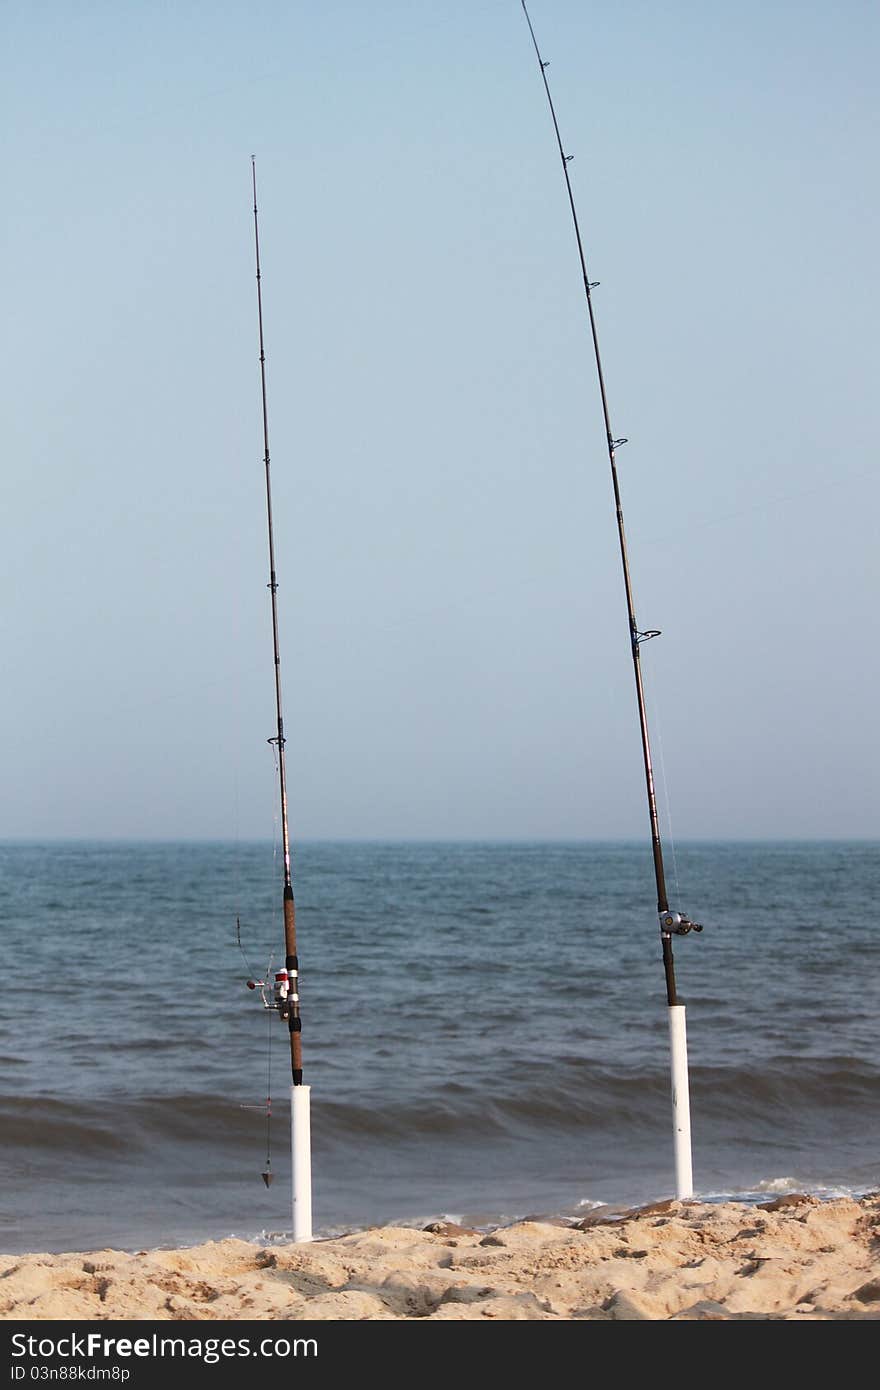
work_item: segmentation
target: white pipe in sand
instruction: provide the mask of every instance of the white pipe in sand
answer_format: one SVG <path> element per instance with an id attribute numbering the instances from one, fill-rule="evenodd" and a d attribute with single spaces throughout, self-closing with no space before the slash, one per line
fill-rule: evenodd
<path id="1" fill-rule="evenodd" d="M 299 1244 L 312 1241 L 310 1115 L 310 1087 L 305 1085 L 294 1085 L 290 1087 L 291 1095 L 292 1210 L 293 1240 Z"/>
<path id="2" fill-rule="evenodd" d="M 677 1199 L 687 1199 L 693 1196 L 691 1136 L 685 1007 L 682 1003 L 669 1006 L 669 1017 L 671 1056 L 672 1102 L 676 1188 Z"/>

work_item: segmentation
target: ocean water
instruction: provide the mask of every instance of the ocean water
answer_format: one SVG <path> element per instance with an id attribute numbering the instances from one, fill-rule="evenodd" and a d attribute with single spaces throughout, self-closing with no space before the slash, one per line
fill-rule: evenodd
<path id="1" fill-rule="evenodd" d="M 666 1005 L 649 849 L 636 844 L 306 844 L 294 850 L 306 1081 L 312 1085 L 314 1216 L 318 1234 L 385 1222 L 420 1223 L 446 1215 L 486 1225 L 535 1214 L 575 1214 L 598 1202 L 637 1202 L 670 1196 L 673 1182 Z M 184 1244 L 233 1234 L 250 1239 L 289 1231 L 288 1030 L 244 987 L 249 971 L 236 937 L 257 974 L 281 954 L 279 864 L 271 845 L 113 843 L 0 845 L 0 903 L 6 970 L 0 1005 L 0 1124 L 3 1138 L 0 1248 L 6 1252 Z M 706 928 L 674 943 L 679 989 L 688 1006 L 695 1186 L 701 1197 L 749 1197 L 768 1191 L 862 1192 L 880 1186 L 880 845 L 703 843 L 678 847 L 669 898 Z M 263 1186 L 270 1086 L 272 1187 Z"/>

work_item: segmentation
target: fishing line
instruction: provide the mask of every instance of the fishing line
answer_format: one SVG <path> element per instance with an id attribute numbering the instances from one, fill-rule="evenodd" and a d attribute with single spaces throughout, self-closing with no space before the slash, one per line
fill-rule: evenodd
<path id="1" fill-rule="evenodd" d="M 663 789 L 666 816 L 667 836 L 672 862 L 673 877 L 676 895 L 680 899 L 681 895 L 677 865 L 675 838 L 673 828 L 668 783 L 665 764 L 662 730 L 662 713 L 658 690 L 659 683 L 655 680 L 649 664 L 647 671 L 647 683 L 654 711 L 653 724 L 657 737 L 660 767 L 660 778 Z"/>
<path id="2" fill-rule="evenodd" d="M 236 914 L 236 936 L 237 944 L 245 962 L 248 978 L 252 978 L 254 973 L 250 964 L 241 939 L 241 926 L 239 914 Z"/>
<path id="3" fill-rule="evenodd" d="M 273 1022 L 271 1012 L 267 1012 L 268 1040 L 267 1045 L 267 1084 L 266 1107 L 266 1168 L 262 1176 L 266 1187 L 270 1186 L 273 1176 L 271 1168 L 272 1102 L 272 1026 Z"/>
<path id="4" fill-rule="evenodd" d="M 232 802 L 234 851 L 233 902 L 236 917 L 237 935 L 240 946 L 240 918 L 242 903 L 241 786 L 241 743 L 237 736 L 234 740 L 235 754 L 232 765 Z M 243 685 L 244 675 L 240 655 L 234 664 L 234 678 L 230 683 L 232 694 L 232 728 L 237 731 L 243 728 Z M 243 628 L 242 599 L 238 584 L 232 583 L 231 636 L 231 651 L 237 654 L 242 653 L 242 634 Z"/>
<path id="5" fill-rule="evenodd" d="M 646 792 L 651 829 L 652 850 L 668 1004 L 672 1007 L 678 1002 L 671 939 L 673 934 L 682 935 L 698 927 L 683 912 L 669 910 L 662 848 L 656 802 L 649 731 L 640 656 L 641 644 L 661 634 L 657 629 L 640 629 L 637 624 L 617 464 L 617 453 L 628 441 L 626 437 L 615 437 L 612 426 L 592 293 L 599 282 L 590 280 L 569 170 L 573 155 L 566 153 L 547 76 L 548 62 L 543 59 L 525 1 L 521 0 L 549 109 L 562 168 L 581 272 L 601 404 L 614 499 L 619 547 L 625 593 L 644 767 Z"/>
<path id="6" fill-rule="evenodd" d="M 697 532 L 751 515 L 759 514 L 763 516 L 790 506 L 804 497 L 813 497 L 825 492 L 829 501 L 839 496 L 839 492 L 833 494 L 824 483 L 817 486 L 786 493 L 767 496 L 763 494 L 761 500 L 738 510 L 717 515 L 702 515 L 685 522 L 689 533 Z M 847 481 L 876 476 L 865 471 L 853 471 L 848 474 Z M 846 501 L 846 505 L 851 508 L 852 498 Z"/>
<path id="7" fill-rule="evenodd" d="M 267 1021 L 268 1025 L 266 1062 L 267 1070 L 267 1080 L 265 1105 L 266 1123 L 266 1156 L 265 1167 L 261 1175 L 266 1186 L 270 1186 L 273 1178 L 271 1165 L 272 1127 L 272 1012 L 267 1009 Z M 249 983 L 254 980 L 254 974 L 241 938 L 241 927 L 240 916 L 236 915 L 236 940 L 247 970 Z M 270 953 L 269 961 L 263 981 L 258 982 L 265 988 L 265 982 L 271 979 L 273 957 Z M 248 1109 L 264 1108 L 247 1105 L 241 1108 Z"/>
<path id="8" fill-rule="evenodd" d="M 277 873 L 280 821 L 280 816 L 277 802 L 274 795 L 272 801 L 273 848 L 271 877 L 270 881 L 273 887 L 277 879 Z M 279 767 L 276 741 L 270 738 L 267 742 L 271 752 L 276 782 L 279 776 Z"/>

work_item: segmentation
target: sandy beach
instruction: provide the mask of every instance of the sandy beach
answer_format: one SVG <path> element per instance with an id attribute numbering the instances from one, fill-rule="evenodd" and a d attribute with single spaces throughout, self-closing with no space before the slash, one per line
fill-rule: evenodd
<path id="1" fill-rule="evenodd" d="M 880 1192 L 859 1199 L 824 1200 L 791 1193 L 760 1205 L 665 1202 L 630 1210 L 598 1208 L 577 1225 L 539 1218 L 486 1233 L 440 1222 L 424 1230 L 392 1227 L 374 1228 L 303 1246 L 250 1244 L 235 1238 L 184 1249 L 0 1256 L 0 1314 L 4 1319 L 173 1320 L 264 1319 L 268 1320 L 521 1319 L 553 1320 L 880 1319 Z"/>

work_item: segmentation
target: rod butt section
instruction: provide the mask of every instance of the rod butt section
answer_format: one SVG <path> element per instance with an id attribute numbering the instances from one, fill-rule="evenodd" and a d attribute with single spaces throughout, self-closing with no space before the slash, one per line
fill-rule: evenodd
<path id="1" fill-rule="evenodd" d="M 311 1158 L 310 1123 L 310 1086 L 294 1085 L 290 1087 L 291 1103 L 292 1205 L 292 1217 L 293 1239 L 294 1243 L 306 1243 L 312 1241 Z"/>
<path id="2" fill-rule="evenodd" d="M 676 1194 L 679 1200 L 693 1197 L 693 1180 L 687 1045 L 685 1007 L 682 1003 L 669 1006 L 669 1019 L 671 1058 L 671 1082 Z"/>

